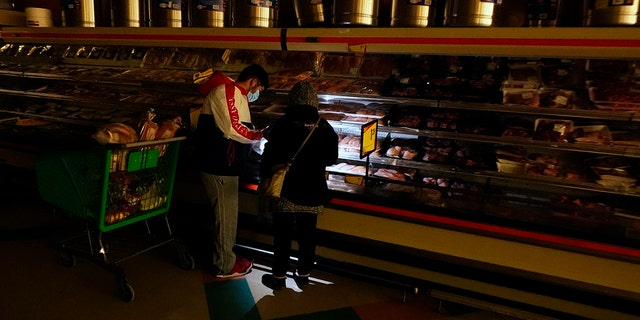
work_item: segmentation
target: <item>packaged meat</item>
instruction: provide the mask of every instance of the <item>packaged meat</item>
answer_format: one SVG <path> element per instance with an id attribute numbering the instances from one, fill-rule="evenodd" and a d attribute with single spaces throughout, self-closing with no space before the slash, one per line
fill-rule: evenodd
<path id="1" fill-rule="evenodd" d="M 455 162 L 458 166 L 464 167 L 475 168 L 482 168 L 487 167 L 487 163 L 486 156 L 483 151 L 484 149 L 476 145 L 472 145 L 459 148 L 454 154 Z"/>
<path id="2" fill-rule="evenodd" d="M 548 164 L 537 162 L 531 162 L 524 165 L 524 172 L 529 175 L 539 175 L 553 177 L 561 177 L 560 167 L 557 165 Z"/>
<path id="3" fill-rule="evenodd" d="M 611 133 L 606 125 L 595 125 L 593 126 L 575 126 L 570 134 L 570 140 L 576 143 L 584 143 L 607 144 L 611 144 L 612 140 Z"/>
<path id="4" fill-rule="evenodd" d="M 497 160 L 498 162 L 507 163 L 527 163 L 527 150 L 520 146 L 500 146 L 495 150 Z"/>
<path id="5" fill-rule="evenodd" d="M 384 168 L 379 168 L 373 175 L 375 176 L 393 180 L 402 181 L 406 181 L 413 180 L 417 171 L 415 169 L 405 168 L 390 169 Z"/>
<path id="6" fill-rule="evenodd" d="M 534 107 L 540 107 L 540 93 L 538 89 L 523 89 L 503 88 L 503 104 L 513 104 L 526 105 Z"/>
<path id="7" fill-rule="evenodd" d="M 622 85 L 617 87 L 588 87 L 589 96 L 590 100 L 596 104 L 601 103 L 624 103 L 639 104 L 638 101 L 640 101 L 640 90 L 635 90 L 629 87 L 623 86 Z"/>
<path id="8" fill-rule="evenodd" d="M 436 186 L 444 188 L 448 188 L 450 185 L 449 179 L 440 177 L 441 178 L 431 177 L 423 177 L 422 182 L 426 185 Z"/>
<path id="9" fill-rule="evenodd" d="M 435 148 L 429 147 L 424 147 L 424 151 L 422 159 L 423 161 L 437 163 L 447 163 L 450 159 L 450 155 L 454 148 L 448 147 L 439 147 Z"/>
<path id="10" fill-rule="evenodd" d="M 339 151 L 349 153 L 359 153 L 360 151 L 360 137 L 349 134 L 349 135 L 344 136 L 339 142 Z"/>
<path id="11" fill-rule="evenodd" d="M 586 69 L 587 71 L 603 73 L 620 75 L 625 74 L 629 74 L 632 70 L 630 61 L 626 60 L 602 59 L 587 59 Z"/>
<path id="12" fill-rule="evenodd" d="M 325 54 L 322 63 L 322 68 L 321 73 L 325 76 L 329 75 L 338 76 L 358 76 L 360 68 L 364 60 L 362 56 L 358 55 L 344 54 Z"/>
<path id="13" fill-rule="evenodd" d="M 347 174 L 364 176 L 366 172 L 366 168 L 364 166 L 358 165 L 353 165 L 345 163 L 338 163 L 338 164 L 331 166 L 327 167 L 327 170 L 334 172 L 338 172 Z"/>
<path id="14" fill-rule="evenodd" d="M 520 81 L 515 81 L 507 80 L 502 82 L 502 88 L 519 89 L 537 89 L 540 87 L 540 83 L 536 82 Z"/>
<path id="15" fill-rule="evenodd" d="M 540 106 L 543 107 L 555 108 L 570 109 L 575 109 L 576 105 L 577 99 L 575 91 L 571 90 L 557 89 L 545 88 L 540 91 Z"/>
<path id="16" fill-rule="evenodd" d="M 540 83 L 540 66 L 538 61 L 525 61 L 523 62 L 510 63 L 508 66 L 509 68 L 509 80 L 514 81 L 524 81 L 531 82 Z"/>
<path id="17" fill-rule="evenodd" d="M 563 59 L 547 59 L 542 61 L 541 72 L 541 78 L 543 86 L 555 88 L 560 88 L 571 89 L 579 87 L 580 85 L 584 83 L 583 75 L 584 65 L 577 60 Z"/>
<path id="18" fill-rule="evenodd" d="M 523 174 L 525 171 L 525 164 L 523 163 L 509 163 L 499 162 L 499 160 L 496 164 L 498 172 L 508 173 L 513 174 Z"/>
<path id="19" fill-rule="evenodd" d="M 501 136 L 506 137 L 512 137 L 531 138 L 532 136 L 532 130 L 527 128 L 516 126 L 510 126 L 505 129 L 501 135 Z"/>
<path id="20" fill-rule="evenodd" d="M 611 131 L 612 142 L 614 145 L 629 146 L 640 146 L 640 133 L 628 131 Z"/>
<path id="21" fill-rule="evenodd" d="M 556 142 L 568 142 L 569 135 L 573 130 L 573 121 L 569 120 L 551 119 L 536 119 L 534 127 L 534 132 L 533 139 L 538 140 Z"/>
<path id="22" fill-rule="evenodd" d="M 385 153 L 385 156 L 389 157 L 406 159 L 407 160 L 412 160 L 416 158 L 418 154 L 416 146 L 417 146 L 417 139 L 408 139 L 396 138 L 391 141 L 389 146 Z"/>
<path id="23" fill-rule="evenodd" d="M 362 64 L 360 68 L 360 77 L 369 78 L 388 78 L 392 74 L 393 62 L 393 57 L 388 55 L 367 55 L 364 59 Z"/>

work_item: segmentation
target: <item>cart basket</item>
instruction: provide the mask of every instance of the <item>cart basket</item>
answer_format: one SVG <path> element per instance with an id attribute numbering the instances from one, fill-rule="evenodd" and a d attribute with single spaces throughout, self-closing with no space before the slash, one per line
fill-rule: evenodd
<path id="1" fill-rule="evenodd" d="M 45 154 L 36 161 L 36 171 L 40 195 L 44 200 L 74 216 L 84 219 L 93 224 L 101 231 L 109 231 L 160 214 L 168 212 L 170 206 L 180 142 L 184 137 L 114 145 L 99 146 L 86 150 L 57 151 Z"/>

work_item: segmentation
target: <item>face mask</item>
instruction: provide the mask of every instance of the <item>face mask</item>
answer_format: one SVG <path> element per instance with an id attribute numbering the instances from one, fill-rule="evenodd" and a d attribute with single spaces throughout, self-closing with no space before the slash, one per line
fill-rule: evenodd
<path id="1" fill-rule="evenodd" d="M 256 101 L 259 97 L 259 90 L 256 90 L 256 92 L 249 92 L 247 95 L 248 101 L 251 103 Z"/>

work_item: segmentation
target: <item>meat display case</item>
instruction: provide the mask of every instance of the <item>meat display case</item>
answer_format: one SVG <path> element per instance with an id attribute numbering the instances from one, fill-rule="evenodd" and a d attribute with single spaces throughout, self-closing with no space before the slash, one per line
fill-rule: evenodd
<path id="1" fill-rule="evenodd" d="M 319 229 L 328 236 L 319 249 L 320 256 L 407 277 L 410 285 L 431 287 L 433 294 L 446 295 L 445 289 L 455 287 L 463 291 L 564 313 L 600 318 L 637 313 L 626 306 L 640 300 L 640 286 L 631 280 L 640 270 L 640 216 L 633 204 L 640 194 L 635 187 L 602 185 L 594 180 L 500 172 L 491 164 L 479 168 L 459 166 L 454 163 L 430 163 L 387 156 L 382 152 L 365 160 L 352 153 L 341 153 L 340 162 L 368 167 L 371 174 L 355 183 L 343 182 L 358 176 L 335 168 L 329 170 L 335 197 L 319 221 Z M 211 50 L 217 54 L 227 50 L 262 50 L 276 52 L 319 52 L 352 56 L 388 55 L 393 56 L 456 56 L 518 58 L 610 59 L 627 60 L 640 59 L 640 37 L 634 28 L 423 28 L 376 28 L 374 32 L 366 28 L 245 29 L 101 28 L 2 28 L 0 35 L 6 44 L 112 47 L 128 46 L 156 50 L 167 48 Z M 487 114 L 500 119 L 516 116 L 533 120 L 544 119 L 569 120 L 580 126 L 606 125 L 636 132 L 639 119 L 634 109 L 616 111 L 595 109 L 535 108 L 526 105 L 416 98 L 370 94 L 328 93 L 320 91 L 320 98 L 328 104 L 379 104 L 391 108 L 416 108 L 476 115 Z M 634 167 L 640 155 L 640 149 L 634 145 L 610 145 L 548 141 L 468 132 L 400 126 L 387 122 L 379 127 L 381 146 L 393 139 L 443 139 L 486 147 L 494 158 L 497 146 L 512 146 L 560 155 L 575 155 L 577 159 L 604 156 L 626 159 Z M 481 191 L 430 187 L 418 180 L 397 182 L 373 175 L 379 168 L 406 169 L 419 172 L 420 176 L 463 180 L 481 187 Z M 5 70 L 1 76 L 49 84 L 81 80 L 91 84 L 95 79 L 35 75 L 27 72 L 11 74 Z M 249 183 L 241 194 L 241 211 L 249 216 L 262 215 L 254 184 Z M 153 90 L 163 86 L 143 81 L 131 82 L 98 76 L 97 84 L 106 86 Z M 195 86 L 186 81 L 172 93 L 184 100 L 179 109 L 182 114 L 199 102 L 191 93 Z M 21 98 L 65 100 L 64 96 L 53 97 L 30 91 L 6 89 L 4 84 L 1 95 Z M 490 279 L 494 273 L 523 282 L 534 280 L 547 285 L 544 289 L 525 288 Z M 241 237 L 263 244 L 271 243 L 267 235 L 246 224 L 240 231 Z M 357 135 L 360 125 L 332 119 L 331 124 L 343 135 Z M 277 114 L 262 108 L 254 108 L 256 121 L 272 121 Z M 599 200 L 588 202 L 593 205 L 606 204 L 593 210 L 570 206 L 584 197 Z M 577 291 L 601 299 L 601 303 L 590 304 L 570 295 Z M 138 69 L 140 61 L 134 64 L 106 65 L 126 72 Z M 553 196 L 566 196 L 570 202 L 555 207 L 550 203 Z M 287 91 L 274 90 L 271 96 L 275 104 Z M 467 268 L 457 274 L 445 270 L 451 265 Z M 6 111 L 15 116 L 35 116 L 13 110 Z M 561 288 L 560 293 L 544 295 L 553 288 Z M 86 106 L 92 99 L 71 103 Z M 154 104 L 143 104 L 133 109 L 141 110 Z M 606 306 L 609 298 L 620 307 Z M 71 121 L 39 116 L 40 119 Z M 433 196 L 433 189 L 445 197 Z M 78 67 L 73 62 L 62 66 Z M 105 66 L 93 61 L 93 67 Z M 155 69 L 150 61 L 146 69 Z M 111 110 L 115 105 L 103 102 Z"/>

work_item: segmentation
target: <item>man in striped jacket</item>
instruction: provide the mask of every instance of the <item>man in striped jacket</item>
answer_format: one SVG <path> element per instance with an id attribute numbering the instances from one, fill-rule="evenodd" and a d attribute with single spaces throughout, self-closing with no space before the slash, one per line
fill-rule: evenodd
<path id="1" fill-rule="evenodd" d="M 262 131 L 255 129 L 251 122 L 249 104 L 257 99 L 259 92 L 268 88 L 268 74 L 260 65 L 251 65 L 243 69 L 235 81 L 218 71 L 198 89 L 205 98 L 195 133 L 196 143 L 196 156 L 201 178 L 214 213 L 214 220 L 212 228 L 213 248 L 212 266 L 216 277 L 227 278 L 241 276 L 251 271 L 252 262 L 234 253 L 233 249 L 236 239 L 238 212 L 238 196 L 239 178 L 252 143 L 258 143 L 262 137 Z"/>

